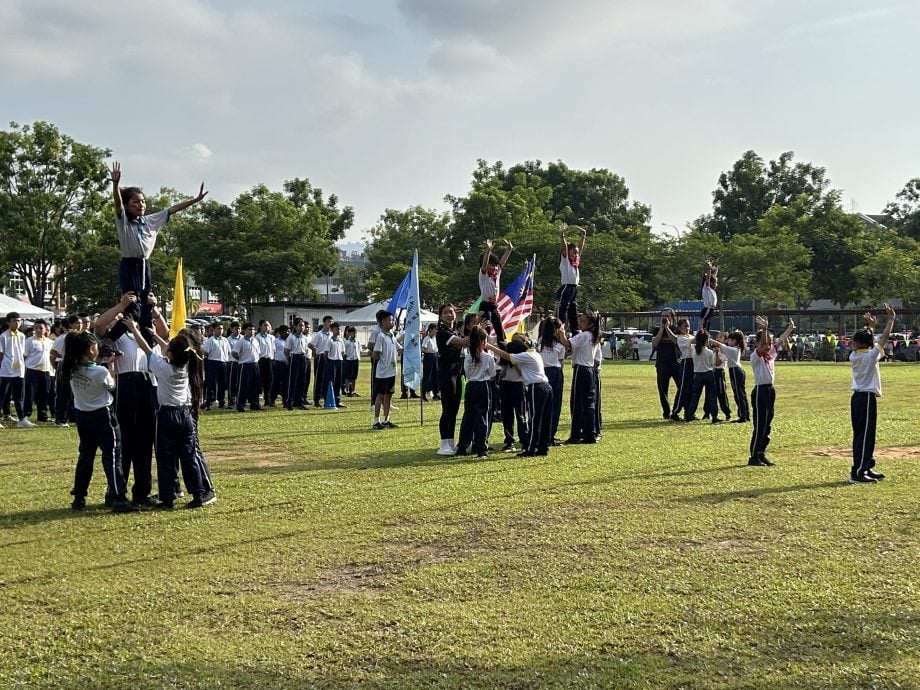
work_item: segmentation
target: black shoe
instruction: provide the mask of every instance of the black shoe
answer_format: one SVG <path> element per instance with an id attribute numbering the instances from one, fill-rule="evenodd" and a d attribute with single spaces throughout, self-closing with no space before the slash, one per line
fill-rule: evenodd
<path id="1" fill-rule="evenodd" d="M 382 426 L 385 428 L 393 429 L 398 428 L 398 425 L 390 421 L 382 422 Z"/>
<path id="2" fill-rule="evenodd" d="M 886 475 L 882 473 L 877 472 L 873 469 L 868 469 L 865 474 L 878 481 L 885 479 Z"/>
<path id="3" fill-rule="evenodd" d="M 267 403 L 263 406 L 268 408 L 272 408 L 276 407 L 275 403 Z"/>
<path id="4" fill-rule="evenodd" d="M 662 417 L 664 421 L 668 421 L 671 417 L 670 413 L 668 412 L 664 412 Z"/>
<path id="5" fill-rule="evenodd" d="M 379 422 L 377 422 L 372 425 L 372 429 L 376 431 L 381 430 L 385 428 L 383 424 Z"/>
<path id="6" fill-rule="evenodd" d="M 774 466 L 775 464 L 768 458 L 764 456 L 762 456 L 759 458 L 762 463 L 767 466 Z"/>
<path id="7" fill-rule="evenodd" d="M 86 505 L 85 498 L 83 497 L 75 497 L 71 504 L 71 509 L 74 511 L 81 511 L 85 509 Z"/>
<path id="8" fill-rule="evenodd" d="M 211 411 L 211 406 L 210 404 L 206 404 L 200 408 L 204 411 Z"/>
<path id="9" fill-rule="evenodd" d="M 299 405 L 292 409 L 294 409 L 304 411 L 308 410 L 308 407 L 305 405 Z"/>
<path id="10" fill-rule="evenodd" d="M 853 476 L 849 480 L 849 484 L 870 483 L 876 483 L 879 481 L 866 473 L 862 474 Z"/>
<path id="11" fill-rule="evenodd" d="M 117 513 L 129 513 L 138 512 L 140 508 L 123 497 L 113 499 L 112 506 L 112 512 Z"/>
<path id="12" fill-rule="evenodd" d="M 743 419 L 739 418 L 734 420 L 730 423 L 734 423 L 738 424 L 743 423 L 747 423 L 748 421 L 747 419 Z"/>
<path id="13" fill-rule="evenodd" d="M 768 465 L 762 460 L 758 458 L 750 458 L 747 464 L 748 466 L 761 467 L 767 467 Z"/>
<path id="14" fill-rule="evenodd" d="M 582 443 L 581 439 L 574 438 L 570 437 L 564 441 L 564 445 L 577 445 Z"/>
<path id="15" fill-rule="evenodd" d="M 681 423 L 684 421 L 680 416 L 671 414 L 668 419 L 673 422 Z"/>
<path id="16" fill-rule="evenodd" d="M 714 418 L 713 420 L 712 418 L 711 424 L 720 424 L 724 421 L 718 418 Z"/>
<path id="17" fill-rule="evenodd" d="M 419 398 L 419 395 L 413 392 L 410 396 L 410 398 L 416 399 Z"/>
<path id="18" fill-rule="evenodd" d="M 187 503 L 185 507 L 191 509 L 200 508 L 214 503 L 217 501 L 217 497 L 213 491 L 204 491 L 197 494 L 191 501 Z"/>
<path id="19" fill-rule="evenodd" d="M 702 418 L 703 420 L 707 420 L 710 418 L 710 414 L 709 413 L 705 413 Z"/>
<path id="20" fill-rule="evenodd" d="M 112 495 L 107 493 L 104 498 L 104 503 L 106 507 L 111 507 L 113 506 L 114 498 Z"/>
<path id="21" fill-rule="evenodd" d="M 531 451 L 526 450 L 521 452 L 517 453 L 517 457 L 533 457 L 537 455 L 538 454 L 532 451 Z"/>
<path id="22" fill-rule="evenodd" d="M 559 447 L 563 445 L 563 442 L 558 439 L 554 438 L 551 441 L 550 445 L 554 447 Z"/>
<path id="23" fill-rule="evenodd" d="M 477 453 L 477 458 L 486 459 L 490 457 L 488 452 L 487 450 L 483 450 Z"/>
<path id="24" fill-rule="evenodd" d="M 455 456 L 468 456 L 469 452 L 467 448 L 458 446 L 456 450 Z"/>
<path id="25" fill-rule="evenodd" d="M 511 452 L 516 451 L 516 448 L 514 443 L 513 442 L 509 442 L 504 444 L 502 448 L 501 447 L 502 452 Z"/>
<path id="26" fill-rule="evenodd" d="M 408 397 L 409 397 L 407 393 L 404 393 L 400 395 L 400 399 L 408 399 Z"/>
<path id="27" fill-rule="evenodd" d="M 157 508 L 161 501 L 155 497 L 148 496 L 141 499 L 136 499 L 132 501 L 134 505 L 141 509 L 153 509 Z"/>
<path id="28" fill-rule="evenodd" d="M 155 510 L 174 510 L 174 500 L 158 500 L 157 504 L 152 508 Z"/>

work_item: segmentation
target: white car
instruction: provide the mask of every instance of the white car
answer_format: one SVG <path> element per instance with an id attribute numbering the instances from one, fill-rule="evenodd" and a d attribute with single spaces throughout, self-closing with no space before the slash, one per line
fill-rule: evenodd
<path id="1" fill-rule="evenodd" d="M 614 359 L 620 356 L 616 354 L 620 349 L 624 343 L 629 341 L 633 335 L 637 336 L 639 340 L 639 345 L 638 349 L 640 361 L 648 361 L 652 353 L 652 344 L 653 334 L 643 331 L 615 331 L 602 333 L 603 342 L 602 349 L 602 355 L 604 359 Z"/>

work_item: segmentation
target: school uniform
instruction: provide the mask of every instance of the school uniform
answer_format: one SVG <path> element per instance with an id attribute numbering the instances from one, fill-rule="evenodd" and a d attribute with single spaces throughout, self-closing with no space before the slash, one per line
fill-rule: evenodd
<path id="1" fill-rule="evenodd" d="M 327 343 L 331 336 L 330 332 L 321 329 L 314 334 L 310 342 L 311 348 L 313 352 L 313 374 L 314 378 L 313 389 L 313 397 L 314 405 L 318 407 L 322 406 L 325 395 L 326 383 L 326 360 L 325 353 L 327 349 Z"/>
<path id="2" fill-rule="evenodd" d="M 285 351 L 289 358 L 289 366 L 286 405 L 287 409 L 302 408 L 306 406 L 307 374 L 309 370 L 309 337 L 305 334 L 291 333 L 285 343 Z"/>
<path id="3" fill-rule="evenodd" d="M 692 394 L 691 399 L 684 413 L 685 422 L 693 419 L 697 409 L 701 395 L 705 392 L 704 405 L 704 411 L 714 422 L 718 417 L 718 409 L 716 395 L 714 370 L 716 362 L 716 354 L 705 346 L 701 352 L 697 352 L 695 348 L 691 356 L 692 365 L 694 372 Z"/>
<path id="4" fill-rule="evenodd" d="M 240 364 L 231 356 L 228 362 L 229 373 L 228 376 L 228 407 L 235 407 L 237 400 L 237 393 L 239 389 L 240 373 Z M 239 341 L 243 338 L 243 334 L 235 335 L 231 334 L 225 337 L 227 338 L 231 353 Z"/>
<path id="5" fill-rule="evenodd" d="M 602 388 L 600 370 L 603 362 L 601 344 L 597 343 L 594 349 L 595 393 L 595 420 L 594 435 L 596 440 L 601 440 L 602 416 Z"/>
<path id="6" fill-rule="evenodd" d="M 289 372 L 289 366 L 285 351 L 287 344 L 287 338 L 276 337 L 273 343 L 272 372 L 272 384 L 269 399 L 269 405 L 274 406 L 276 399 L 280 398 L 282 402 L 282 406 L 287 407 Z"/>
<path id="7" fill-rule="evenodd" d="M 528 455 L 546 455 L 552 442 L 553 392 L 545 371 L 544 360 L 540 354 L 534 351 L 510 354 L 512 363 L 519 368 L 525 392 L 529 414 L 528 438 L 523 452 Z"/>
<path id="8" fill-rule="evenodd" d="M 461 422 L 458 449 L 465 451 L 473 443 L 473 450 L 480 454 L 487 453 L 492 403 L 491 381 L 496 376 L 496 363 L 494 357 L 487 352 L 480 352 L 478 363 L 473 357 L 472 353 L 467 352 L 462 366 L 467 380 L 464 403 L 464 412 Z"/>
<path id="9" fill-rule="evenodd" d="M 24 359 L 26 336 L 20 331 L 7 330 L 0 334 L 0 351 L 3 355 L 0 365 L 0 400 L 5 401 L 8 394 L 10 395 L 16 411 L 17 419 L 22 420 L 26 417 L 24 410 L 24 389 L 25 363 Z"/>
<path id="10" fill-rule="evenodd" d="M 370 394 L 371 407 L 372 407 L 376 398 L 376 391 L 375 387 L 376 383 L 376 373 L 377 361 L 371 357 Z M 378 324 L 375 324 L 372 329 L 368 337 L 367 346 L 369 351 L 373 352 L 378 335 L 383 331 Z"/>
<path id="11" fill-rule="evenodd" d="M 106 496 L 123 500 L 126 490 L 121 453 L 121 435 L 113 403 L 112 393 L 116 386 L 114 378 L 107 368 L 91 362 L 82 362 L 71 375 L 70 382 L 76 414 L 76 422 L 79 439 L 78 459 L 76 463 L 74 485 L 71 493 L 75 498 L 74 507 L 81 506 L 87 494 L 93 471 L 94 460 L 97 449 L 101 450 L 102 464 L 107 484 Z"/>
<path id="12" fill-rule="evenodd" d="M 500 406 L 505 446 L 513 446 L 514 438 L 515 422 L 517 422 L 517 429 L 520 442 L 523 449 L 528 447 L 530 435 L 528 420 L 528 412 L 525 402 L 525 395 L 524 384 L 520 370 L 511 363 L 502 363 L 499 369 L 501 373 L 500 391 L 501 395 Z"/>
<path id="13" fill-rule="evenodd" d="M 148 333 L 147 328 L 152 327 L 152 305 L 147 301 L 152 288 L 152 279 L 149 259 L 154 248 L 159 231 L 166 225 L 170 218 L 170 212 L 166 210 L 133 219 L 128 218 L 127 214 L 122 210 L 116 212 L 115 223 L 122 257 L 119 266 L 119 281 L 121 293 L 134 292 L 138 299 L 124 310 L 124 314 L 131 317 L 139 325 L 141 333 Z M 123 321 L 118 321 L 106 335 L 114 342 L 129 330 Z"/>
<path id="14" fill-rule="evenodd" d="M 75 412 L 71 387 L 68 382 L 65 382 L 60 374 L 64 351 L 64 342 L 69 331 L 65 331 L 54 340 L 52 348 L 56 361 L 55 368 L 57 372 L 56 381 L 55 408 L 55 425 L 64 425 L 70 422 L 75 422 Z"/>
<path id="15" fill-rule="evenodd" d="M 598 378 L 595 368 L 595 351 L 600 345 L 593 340 L 594 334 L 590 331 L 581 331 L 570 338 L 572 352 L 573 378 L 570 396 L 571 428 L 568 443 L 596 443 L 598 430 L 597 407 Z"/>
<path id="16" fill-rule="evenodd" d="M 577 332 L 578 312 L 577 296 L 580 279 L 580 259 L 573 259 L 569 257 L 567 250 L 561 253 L 559 268 L 561 277 L 561 284 L 554 297 L 558 302 L 557 314 L 560 321 L 568 326 L 570 333 Z"/>
<path id="17" fill-rule="evenodd" d="M 156 388 L 158 407 L 156 421 L 156 439 L 155 443 L 159 499 L 170 506 L 175 499 L 178 480 L 176 468 L 178 462 L 187 492 L 197 498 L 205 492 L 202 467 L 197 451 L 197 429 L 190 409 L 191 397 L 187 366 L 176 367 L 163 357 L 154 354 L 148 357 L 149 371 L 158 379 Z"/>
<path id="18" fill-rule="evenodd" d="M 765 453 L 769 444 L 775 405 L 775 390 L 773 385 L 775 376 L 774 364 L 777 353 L 776 347 L 771 345 L 770 349 L 762 355 L 755 349 L 750 356 L 754 381 L 754 387 L 751 394 L 751 404 L 753 423 L 754 423 L 750 445 L 749 464 L 756 465 L 762 465 L 767 463 Z"/>
<path id="19" fill-rule="evenodd" d="M 397 373 L 398 344 L 395 336 L 390 332 L 381 330 L 376 339 L 374 347 L 374 352 L 378 353 L 377 364 L 375 374 L 375 389 L 377 396 L 383 396 L 392 395 L 394 391 Z"/>
<path id="20" fill-rule="evenodd" d="M 656 371 L 656 381 L 663 417 L 667 420 L 671 415 L 671 407 L 668 389 L 672 380 L 679 392 L 682 375 L 678 345 L 672 341 L 663 333 L 656 347 L 655 367 Z"/>
<path id="21" fill-rule="evenodd" d="M 439 321 L 436 336 L 438 367 L 438 384 L 441 396 L 441 414 L 439 420 L 439 431 L 441 442 L 441 450 L 446 454 L 453 446 L 462 393 L 462 368 L 461 349 L 450 343 L 460 338 L 453 328 Z"/>
<path id="22" fill-rule="evenodd" d="M 717 291 L 704 282 L 701 288 L 703 307 L 700 313 L 701 325 L 701 329 L 708 331 L 710 326 L 711 319 L 714 313 L 718 303 Z"/>
<path id="23" fill-rule="evenodd" d="M 680 421 L 680 413 L 686 409 L 692 397 L 693 385 L 693 366 L 692 355 L 694 344 L 694 336 L 680 333 L 677 337 L 677 347 L 680 357 L 680 380 L 671 412 L 670 420 Z"/>
<path id="24" fill-rule="evenodd" d="M 728 345 L 722 345 L 721 349 L 726 361 L 735 404 L 738 422 L 750 422 L 750 409 L 746 391 L 746 374 L 740 363 L 741 349 Z"/>
<path id="25" fill-rule="evenodd" d="M 335 403 L 337 408 L 342 407 L 340 397 L 343 381 L 343 366 L 345 354 L 345 342 L 340 336 L 330 335 L 325 345 L 325 349 L 324 356 L 326 360 L 326 366 L 325 377 L 327 393 L 331 385 Z"/>
<path id="26" fill-rule="evenodd" d="M 872 471 L 875 466 L 874 450 L 876 441 L 877 415 L 877 398 L 882 395 L 879 361 L 883 354 L 876 344 L 869 349 L 852 351 L 849 358 L 852 368 L 851 424 L 853 431 L 853 462 L 850 475 L 851 481 L 873 481 L 883 477 L 879 474 Z"/>
<path id="27" fill-rule="evenodd" d="M 216 400 L 220 409 L 224 408 L 229 380 L 231 356 L 231 342 L 228 338 L 221 335 L 215 335 L 207 338 L 203 345 L 206 392 L 205 403 L 205 409 L 209 409 Z"/>
<path id="28" fill-rule="evenodd" d="M 248 338 L 244 336 L 235 343 L 232 351 L 239 368 L 239 385 L 236 395 L 236 409 L 239 413 L 244 411 L 247 401 L 251 410 L 256 411 L 262 409 L 259 401 L 260 387 L 258 361 L 261 355 L 261 347 L 255 336 Z"/>
<path id="29" fill-rule="evenodd" d="M 551 420 L 550 437 L 554 442 L 557 437 L 558 427 L 563 399 L 564 376 L 563 365 L 566 351 L 562 343 L 554 342 L 551 348 L 540 346 L 538 352 L 544 362 L 544 372 L 548 380 L 552 393 Z"/>
<path id="30" fill-rule="evenodd" d="M 422 397 L 426 398 L 427 394 L 431 393 L 434 399 L 440 398 L 440 390 L 438 380 L 438 349 L 436 336 L 426 335 L 423 339 L 421 344 L 423 371 L 421 390 Z"/>
<path id="31" fill-rule="evenodd" d="M 725 375 L 726 363 L 726 359 L 723 351 L 723 356 L 716 359 L 713 371 L 715 387 L 715 395 L 718 406 L 727 421 L 731 416 L 731 411 L 728 400 L 726 379 Z"/>
<path id="32" fill-rule="evenodd" d="M 272 364 L 274 352 L 274 344 L 275 338 L 274 334 L 260 331 L 255 336 L 259 344 L 260 353 L 258 364 L 260 388 L 264 404 L 270 405 L 272 383 Z"/>
<path id="33" fill-rule="evenodd" d="M 498 342 L 505 342 L 505 333 L 497 306 L 497 301 L 500 294 L 500 278 L 502 270 L 500 264 L 489 268 L 488 272 L 483 272 L 481 268 L 478 273 L 478 280 L 480 291 L 480 302 L 479 311 L 483 313 L 483 318 L 491 321 Z"/>
<path id="34" fill-rule="evenodd" d="M 33 404 L 37 410 L 37 422 L 48 422 L 49 400 L 52 381 L 51 374 L 50 353 L 53 341 L 47 337 L 37 338 L 33 336 L 26 339 L 24 350 L 25 377 L 24 382 L 25 389 L 24 398 L 24 413 L 27 418 L 32 415 Z"/>
<path id="35" fill-rule="evenodd" d="M 353 385 L 357 380 L 359 371 L 360 355 L 360 345 L 353 339 L 344 339 L 345 349 L 345 357 L 343 367 L 343 376 L 344 382 L 352 382 Z M 348 391 L 349 394 L 357 394 Z"/>
<path id="36" fill-rule="evenodd" d="M 156 393 L 152 377 L 149 372 L 147 355 L 137 344 L 133 334 L 126 333 L 113 343 L 124 354 L 114 360 L 116 386 L 114 407 L 122 435 L 122 450 L 121 455 L 123 474 L 126 484 L 133 465 L 134 471 L 134 483 L 132 489 L 132 500 L 136 503 L 142 503 L 149 497 L 152 490 L 152 461 L 155 436 L 156 412 Z"/>

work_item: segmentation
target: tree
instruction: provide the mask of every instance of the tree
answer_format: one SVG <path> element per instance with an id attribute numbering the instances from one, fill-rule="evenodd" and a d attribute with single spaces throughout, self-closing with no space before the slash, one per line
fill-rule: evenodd
<path id="1" fill-rule="evenodd" d="M 884 209 L 884 213 L 892 218 L 893 226 L 900 235 L 920 241 L 920 177 L 910 179 L 896 195 L 896 200 L 888 204 Z"/>
<path id="2" fill-rule="evenodd" d="M 99 225 L 101 212 L 105 204 L 109 175 L 104 159 L 110 155 L 109 150 L 80 143 L 62 133 L 52 124 L 37 120 L 30 126 L 11 123 L 11 130 L 0 132 L 0 267 L 15 270 L 23 279 L 27 296 L 34 305 L 45 307 L 45 292 L 54 292 L 65 274 L 62 268 L 72 263 L 81 236 L 91 234 Z"/>
<path id="3" fill-rule="evenodd" d="M 893 243 L 881 247 L 867 256 L 863 262 L 853 270 L 853 276 L 860 285 L 868 303 L 877 305 L 899 298 L 909 303 L 920 291 L 920 267 L 917 262 L 918 246 L 916 242 L 908 239 L 908 245 L 899 246 Z"/>
<path id="4" fill-rule="evenodd" d="M 196 214 L 189 217 L 187 226 L 175 235 L 176 245 L 189 271 L 193 273 L 201 286 L 218 293 L 228 306 L 241 306 L 253 301 L 275 298 L 296 299 L 314 295 L 311 283 L 313 276 L 328 274 L 335 266 L 337 257 L 332 238 L 343 228 L 350 226 L 350 209 L 338 211 L 333 197 L 324 202 L 321 193 L 313 189 L 309 194 L 299 194 L 304 185 L 299 185 L 287 195 L 269 190 L 265 185 L 259 185 L 240 195 L 230 206 L 209 202 L 198 205 Z"/>

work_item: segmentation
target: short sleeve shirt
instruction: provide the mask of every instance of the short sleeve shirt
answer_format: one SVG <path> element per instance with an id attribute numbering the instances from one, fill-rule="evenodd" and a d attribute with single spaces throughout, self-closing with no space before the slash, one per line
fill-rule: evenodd
<path id="1" fill-rule="evenodd" d="M 157 213 L 147 215 L 131 220 L 124 211 L 117 213 L 115 220 L 122 257 L 127 258 L 149 258 L 154 248 L 159 231 L 165 226 L 170 216 L 168 209 Z"/>

